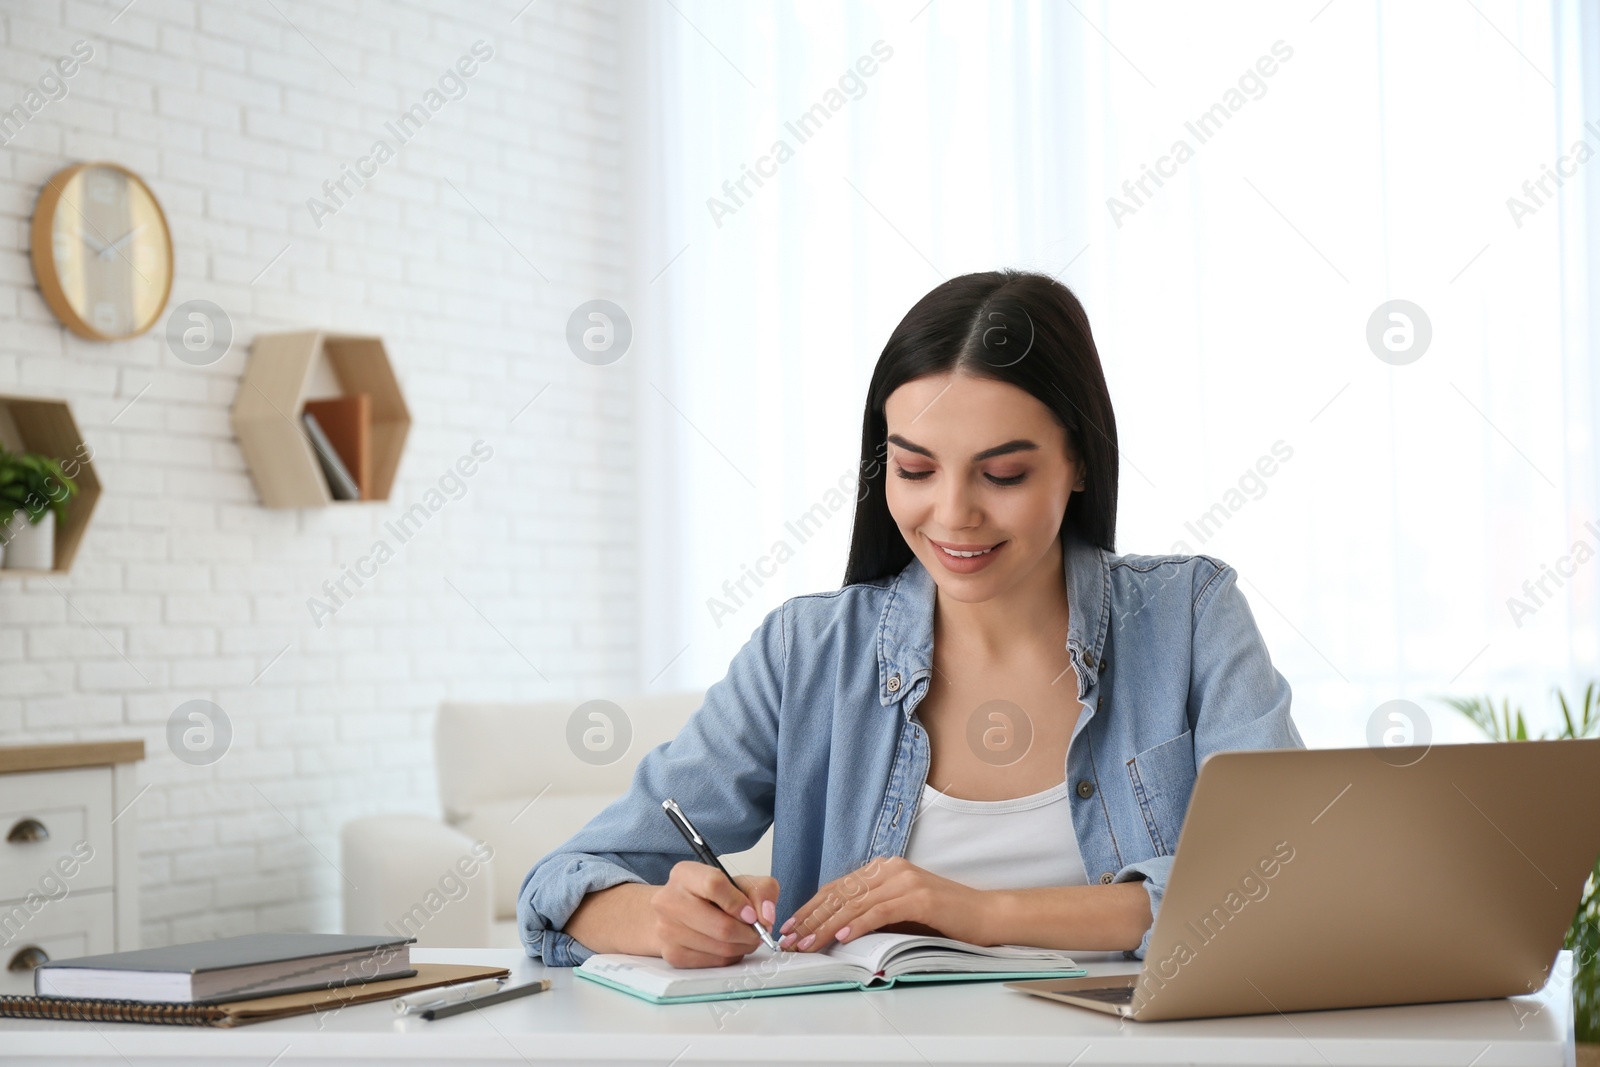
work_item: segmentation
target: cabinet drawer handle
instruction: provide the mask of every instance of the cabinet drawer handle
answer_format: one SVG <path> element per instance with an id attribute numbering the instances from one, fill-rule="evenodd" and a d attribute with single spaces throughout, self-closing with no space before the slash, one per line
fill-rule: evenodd
<path id="1" fill-rule="evenodd" d="M 6 967 L 9 972 L 27 972 L 50 961 L 45 951 L 39 947 L 30 945 L 19 949 L 13 956 Z"/>
<path id="2" fill-rule="evenodd" d="M 12 827 L 7 836 L 8 843 L 17 844 L 37 842 L 47 840 L 50 836 L 47 828 L 39 820 L 29 817 L 19 821 Z"/>

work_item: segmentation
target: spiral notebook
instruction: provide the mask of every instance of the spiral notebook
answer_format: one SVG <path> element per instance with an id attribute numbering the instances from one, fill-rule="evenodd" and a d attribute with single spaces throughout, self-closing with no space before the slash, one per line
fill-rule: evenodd
<path id="1" fill-rule="evenodd" d="M 577 976 L 657 1004 L 684 1003 L 854 989 L 885 989 L 899 983 L 986 981 L 1006 979 L 1084 976 L 1088 973 L 1061 950 L 1016 945 L 980 946 L 947 938 L 879 932 L 868 934 L 817 952 L 774 952 L 763 945 L 732 966 L 680 969 L 657 957 L 612 953 L 594 954 L 573 970 Z"/>
<path id="2" fill-rule="evenodd" d="M 342 1007 L 389 999 L 424 989 L 510 975 L 504 967 L 416 963 L 411 976 L 242 1000 L 203 1004 L 146 1002 L 127 1000 L 0 995 L 0 1017 L 46 1019 L 83 1022 L 136 1023 L 229 1027 L 303 1014 L 339 1011 Z"/>

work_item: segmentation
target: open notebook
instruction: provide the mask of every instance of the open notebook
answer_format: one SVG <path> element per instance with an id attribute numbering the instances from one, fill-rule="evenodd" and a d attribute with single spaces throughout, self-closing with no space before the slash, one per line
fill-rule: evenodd
<path id="1" fill-rule="evenodd" d="M 835 990 L 887 988 L 899 982 L 963 981 L 1055 977 L 1080 977 L 1088 974 L 1063 951 L 1025 946 L 979 946 L 947 938 L 874 932 L 816 953 L 774 952 L 762 945 L 733 966 L 679 969 L 656 957 L 611 953 L 594 954 L 574 969 L 576 975 L 658 1004 L 708 1001 Z"/>

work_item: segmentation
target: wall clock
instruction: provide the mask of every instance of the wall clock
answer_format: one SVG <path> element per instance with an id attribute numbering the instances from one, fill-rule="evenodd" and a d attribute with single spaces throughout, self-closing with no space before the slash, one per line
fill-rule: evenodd
<path id="1" fill-rule="evenodd" d="M 165 308 L 172 284 L 173 254 L 169 229 L 162 209 L 145 183 L 135 173 L 113 162 L 75 163 L 47 179 L 36 206 L 31 229 L 32 263 L 37 283 L 48 306 L 72 332 L 92 340 L 113 341 L 134 337 L 150 329 Z"/>

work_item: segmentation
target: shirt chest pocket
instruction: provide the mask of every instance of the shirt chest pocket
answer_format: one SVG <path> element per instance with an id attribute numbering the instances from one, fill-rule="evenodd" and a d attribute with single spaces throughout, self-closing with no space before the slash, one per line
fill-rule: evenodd
<path id="1" fill-rule="evenodd" d="M 1191 731 L 1187 730 L 1173 738 L 1139 753 L 1125 763 L 1132 786 L 1156 856 L 1171 855 L 1176 846 L 1196 775 Z"/>

